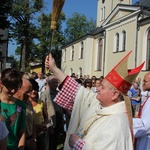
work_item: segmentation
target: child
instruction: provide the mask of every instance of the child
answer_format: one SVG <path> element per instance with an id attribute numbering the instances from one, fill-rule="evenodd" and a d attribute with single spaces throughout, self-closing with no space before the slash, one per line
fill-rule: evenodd
<path id="1" fill-rule="evenodd" d="M 8 69 L 6 69 L 1 72 L 1 85 L 0 104 L 0 120 L 5 123 L 9 132 L 7 140 L 7 150 L 19 150 L 24 149 L 25 139 L 25 123 L 26 125 L 25 118 L 25 105 L 23 101 L 16 99 L 13 95 L 19 90 L 22 85 L 22 80 L 21 75 L 17 70 L 10 68 Z"/>

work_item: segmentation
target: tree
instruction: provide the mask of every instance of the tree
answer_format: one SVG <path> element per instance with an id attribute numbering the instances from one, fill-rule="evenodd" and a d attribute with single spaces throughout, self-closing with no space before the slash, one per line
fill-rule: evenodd
<path id="1" fill-rule="evenodd" d="M 43 13 L 42 13 L 38 21 L 40 23 L 38 28 L 37 29 L 37 33 L 38 43 L 36 48 L 34 50 L 33 48 L 32 54 L 34 55 L 36 50 L 36 53 L 39 60 L 41 60 L 42 64 L 42 71 L 44 74 L 45 70 L 44 71 L 45 67 L 44 60 L 45 62 L 45 57 L 49 52 L 50 48 L 50 44 L 52 35 L 52 31 L 50 30 L 51 14 L 47 15 Z M 61 47 L 64 43 L 64 37 L 62 29 L 62 22 L 65 21 L 65 14 L 63 13 L 61 13 L 60 17 L 59 17 L 57 29 L 54 34 L 54 36 L 52 44 L 52 52 L 56 60 L 57 65 L 60 67 L 61 59 Z"/>
<path id="2" fill-rule="evenodd" d="M 4 29 L 7 29 L 9 26 L 10 25 L 7 16 L 8 18 L 8 15 L 11 10 L 12 4 L 11 0 L 10 1 L 2 0 L 0 2 L 0 30 L 1 30 L 3 34 L 0 35 L 0 44 L 8 43 L 7 42 L 7 38 L 5 39 L 3 39 L 3 37 L 5 33 L 6 32 L 8 32 Z"/>
<path id="3" fill-rule="evenodd" d="M 0 3 L 0 29 L 4 29 L 9 27 L 9 20 L 8 22 L 7 17 L 11 10 L 12 6 L 12 1 L 11 0 L 7 1 L 5 0 L 1 0 Z"/>
<path id="4" fill-rule="evenodd" d="M 21 71 L 25 71 L 26 69 L 26 65 L 27 67 L 29 63 L 28 56 L 29 55 L 31 50 L 31 46 L 33 42 L 34 38 L 36 38 L 35 32 L 36 26 L 34 20 L 35 13 L 41 11 L 41 10 L 43 7 L 43 1 L 41 0 L 14 0 L 12 5 L 12 9 L 11 14 L 13 20 L 10 28 L 11 29 L 11 33 L 10 36 L 18 42 L 16 43 L 21 45 L 17 52 L 19 54 L 21 54 L 21 64 Z"/>
<path id="5" fill-rule="evenodd" d="M 96 28 L 96 21 L 91 20 L 93 19 L 89 20 L 87 19 L 85 15 L 82 15 L 78 13 L 73 13 L 72 17 L 73 15 L 73 17 L 68 19 L 66 23 L 66 27 L 65 31 L 66 37 L 68 42 L 70 42 L 79 38 L 85 35 L 91 31 Z"/>
<path id="6" fill-rule="evenodd" d="M 42 0 L 24 0 L 26 1 L 15 0 L 11 14 L 13 20 L 11 23 L 11 28 L 10 36 L 15 40 L 16 40 L 19 45 L 16 50 L 16 54 L 21 56 L 20 65 L 20 70 L 23 71 L 28 71 L 27 69 L 29 65 L 30 62 L 42 62 L 42 70 L 43 74 L 45 69 L 44 64 L 45 56 L 49 53 L 50 43 L 52 35 L 52 31 L 50 29 L 51 14 L 45 15 L 47 14 L 42 13 L 38 19 L 37 15 L 35 19 L 35 15 L 37 11 L 38 12 L 42 9 L 43 5 L 42 4 Z M 52 52 L 55 58 L 56 62 L 59 67 L 61 66 L 61 47 L 68 42 L 69 42 L 78 38 L 88 33 L 95 28 L 95 24 L 93 20 L 88 21 L 84 15 L 81 15 L 77 13 L 73 14 L 73 17 L 68 19 L 67 22 L 66 27 L 64 27 L 64 22 L 66 21 L 64 12 L 63 14 L 62 12 L 59 18 L 57 29 L 54 34 L 54 37 L 52 45 Z"/>
<path id="7" fill-rule="evenodd" d="M 52 45 L 52 53 L 54 58 L 55 58 L 57 66 L 60 67 L 61 67 L 61 47 L 68 42 L 78 38 L 88 33 L 95 28 L 95 24 L 93 20 L 88 21 L 84 15 L 82 15 L 75 13 L 73 17 L 74 18 L 69 18 L 67 21 L 67 25 L 68 26 L 64 27 L 65 15 L 66 14 L 61 13 L 60 17 L 59 17 L 57 30 L 55 31 L 53 40 Z M 52 36 L 52 33 L 50 29 L 51 14 L 49 15 L 45 15 L 43 12 L 40 17 L 38 21 L 40 23 L 38 29 L 37 28 L 38 42 L 37 47 L 34 49 L 33 50 L 31 55 L 33 54 L 35 57 L 35 50 L 36 52 L 36 61 L 41 59 L 42 65 L 42 72 L 44 72 L 44 63 L 46 54 L 50 53 L 49 52 L 50 41 Z M 65 34 L 67 34 L 67 40 Z M 83 28 L 80 27 L 83 26 Z"/>
<path id="8" fill-rule="evenodd" d="M 15 59 L 13 55 L 10 55 L 9 59 L 10 57 L 13 61 L 12 62 L 12 67 L 18 69 L 19 69 L 19 64 L 18 66 L 19 63 L 16 58 Z"/>
<path id="9" fill-rule="evenodd" d="M 4 16 L 0 16 L 0 29 L 4 29 L 9 27 L 9 20 L 8 22 L 7 17 Z"/>

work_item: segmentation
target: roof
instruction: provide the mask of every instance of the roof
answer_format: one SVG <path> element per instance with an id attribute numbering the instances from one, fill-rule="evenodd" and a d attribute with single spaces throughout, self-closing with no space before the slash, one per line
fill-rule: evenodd
<path id="1" fill-rule="evenodd" d="M 96 29 L 92 30 L 89 34 L 94 36 L 95 35 L 99 34 L 99 33 L 103 32 L 103 28 L 101 27 L 97 27 Z"/>
<path id="2" fill-rule="evenodd" d="M 75 42 L 85 38 L 89 36 L 94 36 L 98 34 L 103 32 L 103 28 L 102 27 L 98 27 L 96 28 L 90 32 L 83 36 L 73 41 L 67 43 L 60 48 L 64 48 L 71 44 L 73 44 Z"/>

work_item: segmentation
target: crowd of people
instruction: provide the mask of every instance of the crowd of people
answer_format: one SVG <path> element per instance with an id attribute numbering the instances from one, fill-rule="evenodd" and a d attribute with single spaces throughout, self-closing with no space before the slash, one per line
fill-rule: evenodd
<path id="1" fill-rule="evenodd" d="M 80 77 L 74 73 L 70 76 L 66 75 L 56 66 L 55 61 L 50 53 L 46 58 L 45 63 L 45 67 L 54 73 L 50 75 L 44 75 L 40 72 L 38 73 L 20 72 L 12 68 L 5 69 L 1 71 L 0 94 L 0 149 L 7 150 L 58 150 L 59 138 L 63 133 L 63 137 L 62 141 L 64 150 L 93 150 L 105 150 L 109 149 L 116 150 L 150 150 L 150 120 L 148 116 L 150 108 L 150 102 L 149 98 L 150 94 L 150 73 L 146 74 L 143 79 L 137 77 L 144 64 L 142 64 L 132 72 L 130 74 L 126 73 L 129 72 L 127 68 L 121 68 L 127 66 L 122 64 L 127 62 L 127 59 L 130 53 L 129 52 L 105 77 L 101 76 L 99 77 L 87 75 Z M 120 68 L 125 71 L 119 72 Z"/>
<path id="2" fill-rule="evenodd" d="M 31 74 L 27 72 L 20 72 L 12 68 L 2 70 L 1 75 L 1 80 L 0 87 L 1 91 L 0 96 L 0 111 L 1 109 L 0 118 L 1 122 L 0 143 L 0 149 L 6 150 L 48 150 L 53 149 L 53 150 L 57 149 L 58 137 L 63 127 L 63 110 L 60 106 L 53 102 L 53 100 L 57 93 L 58 80 L 54 77 L 51 76 L 46 78 L 47 79 L 43 78 L 42 73 L 37 73 L 37 78 Z"/>
<path id="3" fill-rule="evenodd" d="M 1 131 L 3 131 L 1 135 L 1 140 L 0 145 L 3 149 L 12 150 L 22 149 L 29 150 L 56 150 L 59 143 L 58 141 L 60 134 L 64 134 L 65 139 L 65 133 L 68 127 L 71 114 L 71 112 L 66 109 L 64 109 L 57 104 L 53 101 L 58 92 L 57 87 L 58 89 L 59 81 L 54 75 L 44 76 L 42 72 L 37 73 L 33 72 L 32 74 L 28 72 L 20 72 L 12 68 L 2 70 L 1 75 L 1 82 L 0 86 L 1 90 L 0 98 L 1 106 L 0 105 L 1 112 Z M 91 87 L 95 87 L 95 83 L 99 84 L 100 80 L 95 78 L 93 80 L 89 79 L 84 79 L 81 83 L 81 79 L 76 78 L 76 79 L 72 76 L 76 80 L 80 82 L 78 83 L 84 84 L 84 80 L 89 82 L 94 81 L 93 86 Z"/>

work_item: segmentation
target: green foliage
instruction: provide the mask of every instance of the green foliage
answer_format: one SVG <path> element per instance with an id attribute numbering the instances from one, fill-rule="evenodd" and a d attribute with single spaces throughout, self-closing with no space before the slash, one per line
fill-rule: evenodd
<path id="1" fill-rule="evenodd" d="M 27 70 L 30 69 L 29 64 L 31 62 L 41 62 L 42 64 L 42 72 L 44 72 L 45 65 L 44 67 L 45 56 L 49 53 L 51 40 L 52 42 L 52 48 L 51 46 L 52 53 L 56 61 L 58 67 L 62 66 L 61 65 L 61 47 L 68 42 L 70 42 L 79 38 L 85 35 L 95 28 L 96 27 L 96 23 L 92 19 L 88 20 L 85 15 L 83 15 L 76 13 L 73 14 L 72 18 L 69 18 L 67 21 L 66 20 L 65 15 L 66 14 L 62 13 L 61 14 L 59 18 L 57 28 L 55 32 L 54 31 L 54 36 L 53 40 L 52 39 L 52 31 L 50 30 L 51 14 L 47 14 L 41 13 L 41 11 L 44 5 L 43 4 L 43 0 L 11 0 L 13 1 L 12 6 L 11 13 L 10 11 L 11 17 L 11 23 L 10 30 L 9 34 L 10 38 L 14 39 L 17 43 L 19 45 L 16 50 L 16 55 L 24 55 L 23 50 L 25 50 L 25 59 L 24 61 L 26 65 Z M 37 18 L 37 13 L 41 15 Z M 66 26 L 64 26 L 65 24 L 64 25 L 65 20 L 66 22 Z"/>
<path id="2" fill-rule="evenodd" d="M 91 19 L 92 20 L 87 20 L 86 16 L 84 15 L 82 15 L 78 13 L 73 13 L 72 17 L 73 15 L 73 17 L 68 19 L 66 25 L 67 25 L 67 29 L 66 27 L 65 31 L 68 43 L 69 42 L 70 42 L 79 38 L 85 35 L 95 28 L 96 28 L 96 22 Z"/>
<path id="3" fill-rule="evenodd" d="M 7 14 L 9 14 L 11 10 L 12 6 L 12 0 L 1 0 L 0 3 L 0 16 L 7 16 Z"/>
<path id="4" fill-rule="evenodd" d="M 4 30 L 9 27 L 10 24 L 7 18 L 8 15 L 11 10 L 12 5 L 10 4 L 12 4 L 11 1 L 12 0 L 7 1 L 5 0 L 1 0 L 0 3 L 0 30 Z M 6 42 L 8 41 L 3 39 L 3 35 L 0 35 L 0 44 L 2 44 Z"/>
<path id="5" fill-rule="evenodd" d="M 12 65 L 12 69 L 13 68 L 19 69 L 19 62 L 16 58 L 15 59 L 13 55 L 9 55 L 11 56 L 9 57 L 13 59 Z"/>
<path id="6" fill-rule="evenodd" d="M 34 17 L 36 14 L 36 13 L 40 12 L 43 6 L 43 0 L 13 0 L 12 7 L 11 16 L 12 22 L 11 20 L 10 33 L 10 38 L 12 38 L 16 40 L 17 44 L 21 45 L 17 48 L 16 53 L 16 54 L 21 55 L 21 53 L 24 57 L 20 57 L 23 59 L 19 61 L 26 62 L 21 64 L 24 65 L 24 64 L 26 65 L 22 67 L 25 68 L 27 68 L 31 59 L 30 55 L 32 48 L 34 44 L 34 40 L 36 37 L 36 24 L 35 26 L 36 19 L 34 19 Z M 25 58 L 25 61 L 24 59 Z"/>
<path id="7" fill-rule="evenodd" d="M 38 42 L 37 46 L 35 50 L 36 50 L 36 54 L 39 60 L 41 60 L 42 64 L 43 64 L 43 68 L 42 69 L 44 73 L 44 66 L 45 56 L 49 53 L 50 49 L 50 43 L 52 39 L 51 40 L 52 35 L 52 31 L 50 30 L 51 14 L 47 15 L 43 13 L 42 13 L 40 17 L 39 18 L 38 22 L 40 23 L 38 28 L 37 29 L 37 34 Z M 65 21 L 65 16 L 62 12 L 59 18 L 57 29 L 54 33 L 54 37 L 52 43 L 52 50 L 55 58 L 59 56 L 59 59 L 56 60 L 57 65 L 60 67 L 61 59 L 61 47 L 64 43 L 64 38 L 62 30 L 62 22 Z M 34 51 L 33 53 L 35 53 Z"/>
<path id="8" fill-rule="evenodd" d="M 39 9 L 43 8 L 43 1 L 41 0 L 34 0 L 34 3 L 33 8 L 37 10 L 39 10 Z"/>

